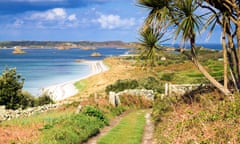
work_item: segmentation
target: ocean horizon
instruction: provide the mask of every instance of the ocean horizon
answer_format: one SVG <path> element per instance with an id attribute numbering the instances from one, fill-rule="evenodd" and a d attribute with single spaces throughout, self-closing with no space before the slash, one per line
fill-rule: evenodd
<path id="1" fill-rule="evenodd" d="M 218 50 L 222 50 L 222 45 L 218 43 L 197 43 L 196 46 L 201 46 L 208 49 Z M 182 47 L 182 45 L 180 44 L 163 44 L 163 46 L 167 46 L 177 48 Z M 190 45 L 188 44 L 185 45 L 186 48 L 190 48 Z"/>
<path id="2" fill-rule="evenodd" d="M 25 54 L 12 54 L 13 49 L 8 48 L 6 49 L 0 49 L 0 64 L 1 74 L 5 67 L 12 68 L 16 68 L 17 72 L 21 77 L 25 79 L 24 84 L 23 90 L 30 92 L 33 96 L 39 96 L 41 93 L 41 89 L 49 86 L 81 78 L 86 76 L 92 71 L 88 64 L 75 61 L 80 59 L 89 60 L 102 60 L 107 57 L 113 56 L 117 56 L 128 53 L 129 49 L 121 48 L 98 48 L 95 50 L 84 50 L 77 48 L 73 48 L 66 50 L 59 50 L 55 48 L 28 48 L 24 49 Z M 91 54 L 95 52 L 102 54 L 100 57 L 92 57 Z"/>

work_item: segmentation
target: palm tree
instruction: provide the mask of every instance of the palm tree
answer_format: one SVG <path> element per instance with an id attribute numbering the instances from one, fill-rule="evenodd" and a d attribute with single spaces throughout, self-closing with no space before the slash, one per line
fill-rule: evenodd
<path id="1" fill-rule="evenodd" d="M 216 87 L 226 95 L 230 95 L 230 91 L 216 80 L 216 79 L 209 74 L 206 70 L 199 62 L 197 58 L 195 45 L 196 31 L 199 31 L 201 26 L 202 24 L 203 26 L 202 20 L 204 15 L 196 15 L 195 12 L 199 6 L 196 2 L 197 1 L 188 0 L 185 0 L 181 1 L 177 1 L 175 7 L 176 5 L 176 16 L 174 21 L 178 21 L 179 23 L 176 32 L 177 37 L 180 33 L 181 32 L 182 33 L 181 35 L 183 42 L 188 41 L 190 42 L 191 50 L 191 59 L 195 65 L 204 76 Z"/>
<path id="2" fill-rule="evenodd" d="M 204 5 L 203 2 L 200 3 L 201 7 L 206 8 L 212 12 L 214 14 L 209 18 L 208 22 L 208 26 L 210 23 L 212 26 L 211 31 L 215 28 L 216 23 L 217 24 L 222 28 L 222 43 L 224 55 L 227 58 L 224 58 L 225 63 L 224 61 L 225 72 L 226 70 L 227 64 L 227 62 L 229 66 L 229 70 L 236 90 L 239 91 L 240 87 L 240 60 L 239 58 L 240 54 L 240 50 L 239 52 L 240 46 L 238 42 L 238 53 L 236 47 L 236 46 L 234 42 L 235 37 L 237 36 L 237 41 L 239 41 L 240 35 L 239 36 L 240 28 L 239 30 L 240 22 L 240 18 L 239 20 L 240 14 L 240 8 L 239 1 L 219 0 L 205 0 L 205 1 Z M 224 73 L 225 77 L 227 72 Z"/>
<path id="3" fill-rule="evenodd" d="M 150 11 L 147 18 L 146 18 L 145 22 L 143 26 L 143 31 L 144 31 L 149 27 L 151 27 L 157 29 L 162 29 L 166 27 L 167 25 L 166 21 L 167 22 L 168 21 L 170 14 L 169 14 L 171 7 L 171 3 L 175 1 L 173 0 L 138 0 L 138 5 L 149 10 Z"/>
<path id="4" fill-rule="evenodd" d="M 151 66 L 155 66 L 156 60 L 156 51 L 159 50 L 160 50 L 161 46 L 160 48 L 159 43 L 161 43 L 165 41 L 161 41 L 162 37 L 163 37 L 163 33 L 160 33 L 154 29 L 150 27 L 149 27 L 146 29 L 141 31 L 140 36 L 141 34 L 140 43 L 141 47 L 140 48 L 141 53 L 141 57 L 148 58 L 145 60 L 149 59 L 150 65 Z"/>
<path id="5" fill-rule="evenodd" d="M 204 67 L 200 64 L 197 58 L 195 45 L 196 33 L 196 32 L 200 31 L 201 26 L 203 25 L 202 20 L 202 19 L 204 15 L 199 16 L 195 14 L 195 12 L 199 6 L 196 1 L 188 0 L 175 1 L 161 0 L 162 1 L 166 2 L 165 4 L 164 2 L 164 7 L 158 7 L 156 3 L 160 3 L 160 1 L 152 0 L 145 0 L 146 1 L 148 5 L 144 7 L 150 7 L 150 5 L 152 9 L 150 13 L 149 12 L 149 17 L 146 22 L 150 25 L 155 25 L 153 24 L 159 25 L 158 21 L 164 20 L 164 22 L 160 22 L 160 24 L 167 24 L 167 26 L 172 26 L 170 25 L 176 26 L 176 37 L 180 35 L 181 35 L 182 41 L 185 42 L 189 41 L 191 46 L 191 55 L 190 57 L 192 61 L 202 74 L 216 87 L 226 95 L 230 95 L 230 91 L 227 89 L 208 73 Z M 167 19 L 162 19 L 162 13 L 168 15 L 163 17 Z M 165 12 L 161 12 L 162 10 L 166 11 L 165 8 L 168 8 L 167 13 Z M 144 0 L 138 0 L 142 3 L 139 4 L 147 4 L 142 2 Z M 160 25 L 161 26 L 160 29 L 164 28 L 165 27 Z M 153 13 L 157 10 L 158 10 L 157 13 Z M 155 28 L 159 28 L 159 27 L 153 27 Z M 156 4 L 155 6 L 152 5 Z"/>

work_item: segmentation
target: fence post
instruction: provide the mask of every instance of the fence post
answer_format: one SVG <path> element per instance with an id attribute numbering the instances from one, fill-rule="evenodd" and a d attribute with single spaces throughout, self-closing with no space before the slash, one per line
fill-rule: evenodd
<path id="1" fill-rule="evenodd" d="M 165 83 L 165 96 L 168 96 L 169 92 L 168 94 L 168 83 Z"/>

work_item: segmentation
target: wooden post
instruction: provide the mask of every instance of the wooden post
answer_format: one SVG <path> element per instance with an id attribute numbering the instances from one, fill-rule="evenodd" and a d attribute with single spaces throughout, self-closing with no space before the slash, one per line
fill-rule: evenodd
<path id="1" fill-rule="evenodd" d="M 168 83 L 165 83 L 165 96 L 168 96 Z"/>

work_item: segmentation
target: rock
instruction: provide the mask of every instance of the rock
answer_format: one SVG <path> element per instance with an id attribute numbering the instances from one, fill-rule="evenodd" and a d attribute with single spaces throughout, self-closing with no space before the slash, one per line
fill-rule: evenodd
<path id="1" fill-rule="evenodd" d="M 101 56 L 101 54 L 97 52 L 95 52 L 90 55 L 93 57 L 97 57 Z"/>
<path id="2" fill-rule="evenodd" d="M 2 121 L 14 119 L 12 118 L 27 117 L 28 117 L 34 114 L 48 111 L 49 110 L 54 109 L 60 106 L 62 104 L 49 104 L 45 105 L 36 107 L 32 107 L 24 110 L 20 109 L 13 111 L 15 110 L 5 110 L 4 112 L 0 113 L 0 122 Z"/>
<path id="3" fill-rule="evenodd" d="M 160 57 L 162 58 L 159 60 L 164 61 L 166 60 L 166 57 Z"/>
<path id="4" fill-rule="evenodd" d="M 13 52 L 11 53 L 16 54 L 24 54 L 26 52 L 24 51 L 19 47 L 15 47 Z"/>
<path id="5" fill-rule="evenodd" d="M 77 114 L 81 112 L 82 108 L 82 106 L 80 104 L 77 108 L 77 109 L 75 113 Z"/>

